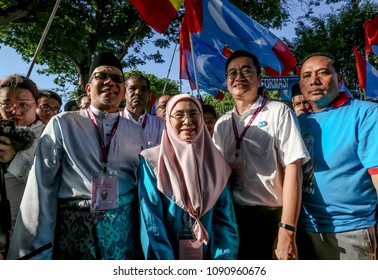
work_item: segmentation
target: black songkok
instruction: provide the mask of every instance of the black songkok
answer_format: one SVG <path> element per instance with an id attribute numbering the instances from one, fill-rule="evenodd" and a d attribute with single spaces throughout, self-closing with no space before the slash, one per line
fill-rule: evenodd
<path id="1" fill-rule="evenodd" d="M 119 60 L 115 55 L 110 52 L 105 52 L 100 54 L 94 58 L 92 63 L 90 67 L 90 75 L 92 74 L 95 69 L 96 68 L 100 66 L 106 65 L 107 66 L 113 66 L 121 70 L 122 74 L 123 74 L 122 66 L 120 61 Z"/>

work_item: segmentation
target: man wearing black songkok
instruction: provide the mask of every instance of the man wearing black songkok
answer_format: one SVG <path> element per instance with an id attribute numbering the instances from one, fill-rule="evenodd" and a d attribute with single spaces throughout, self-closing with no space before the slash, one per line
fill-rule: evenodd
<path id="1" fill-rule="evenodd" d="M 118 108 L 125 94 L 125 87 L 121 62 L 112 53 L 103 53 L 93 59 L 89 80 L 86 86 L 86 92 L 91 98 L 90 108 L 78 112 L 67 112 L 54 116 L 45 128 L 35 155 L 35 163 L 30 173 L 10 249 L 8 259 L 15 259 L 25 256 L 35 259 L 136 259 L 140 257 L 136 175 L 139 161 L 138 155 L 146 145 L 142 128 L 130 121 L 121 117 Z M 53 247 L 39 253 L 39 248 L 52 243 Z"/>

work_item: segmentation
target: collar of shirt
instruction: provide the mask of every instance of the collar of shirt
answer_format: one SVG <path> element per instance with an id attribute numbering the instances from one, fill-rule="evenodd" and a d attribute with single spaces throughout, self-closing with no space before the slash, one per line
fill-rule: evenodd
<path id="1" fill-rule="evenodd" d="M 342 106 L 351 100 L 350 96 L 345 92 L 341 92 L 338 97 L 337 96 L 333 102 L 327 107 L 340 107 Z"/>
<path id="2" fill-rule="evenodd" d="M 240 120 L 242 120 L 246 118 L 252 114 L 258 107 L 260 107 L 263 100 L 263 97 L 259 96 L 255 102 L 251 105 L 249 109 L 240 116 L 238 114 L 236 110 L 236 108 L 234 105 L 232 112 L 233 113 L 235 117 L 240 118 Z"/>
<path id="3" fill-rule="evenodd" d="M 115 119 L 119 117 L 119 112 L 110 113 L 104 112 L 98 109 L 91 105 L 90 104 L 90 108 L 95 116 L 97 117 L 95 118 L 108 119 Z"/>
<path id="4" fill-rule="evenodd" d="M 135 123 L 142 124 L 143 121 L 147 113 L 146 112 L 145 110 L 144 112 L 140 117 L 138 121 L 135 121 L 134 117 L 133 117 L 129 111 L 125 108 L 123 112 L 124 112 L 123 116 L 130 120 L 134 121 Z"/>

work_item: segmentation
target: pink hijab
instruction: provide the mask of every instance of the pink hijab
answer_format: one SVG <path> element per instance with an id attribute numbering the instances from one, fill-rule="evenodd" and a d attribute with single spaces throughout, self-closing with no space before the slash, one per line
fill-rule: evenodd
<path id="1" fill-rule="evenodd" d="M 141 155 L 145 157 L 150 164 L 157 177 L 157 188 L 170 199 L 187 212 L 195 221 L 192 229 L 196 239 L 202 243 L 207 244 L 209 237 L 205 229 L 199 221 L 201 217 L 213 207 L 224 189 L 231 173 L 231 169 L 222 155 L 213 144 L 211 137 L 204 124 L 201 104 L 196 97 L 189 94 L 180 94 L 171 98 L 167 104 L 166 115 L 166 125 L 162 135 L 161 145 L 142 151 Z M 182 141 L 174 131 L 170 123 L 171 112 L 177 104 L 183 101 L 192 101 L 198 108 L 201 113 L 202 119 L 199 125 L 198 134 L 194 141 L 190 142 Z"/>

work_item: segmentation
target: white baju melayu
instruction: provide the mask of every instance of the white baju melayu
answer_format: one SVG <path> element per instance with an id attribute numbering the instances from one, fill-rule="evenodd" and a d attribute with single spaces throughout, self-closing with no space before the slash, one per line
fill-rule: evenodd
<path id="1" fill-rule="evenodd" d="M 146 146 L 143 130 L 132 122 L 119 117 L 119 112 L 113 113 L 105 113 L 90 106 L 98 124 L 98 131 L 85 109 L 78 112 L 66 112 L 53 117 L 47 125 L 41 137 L 36 152 L 35 162 L 30 172 L 15 229 L 8 256 L 9 259 L 17 259 L 49 242 L 54 242 L 54 231 L 56 223 L 58 200 L 67 199 L 91 199 L 92 186 L 91 181 L 91 171 L 103 170 L 103 158 L 100 144 L 99 133 L 107 146 L 111 138 L 108 159 L 108 167 L 118 171 L 119 195 L 129 195 L 137 198 L 137 169 L 139 162 L 139 154 Z M 51 259 L 53 250 L 49 249 L 36 256 L 36 259 Z M 118 128 L 113 137 L 111 137 L 113 126 L 119 118 Z"/>

